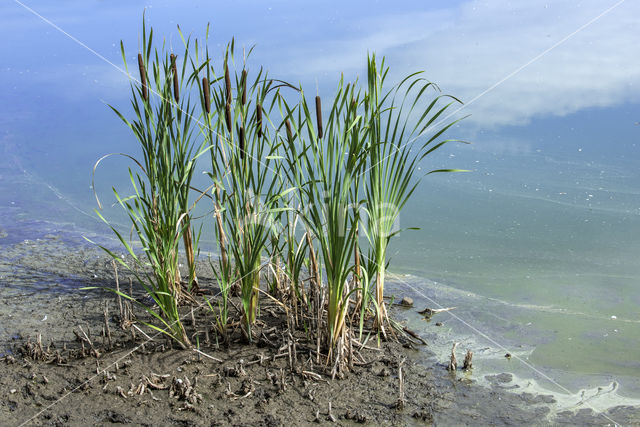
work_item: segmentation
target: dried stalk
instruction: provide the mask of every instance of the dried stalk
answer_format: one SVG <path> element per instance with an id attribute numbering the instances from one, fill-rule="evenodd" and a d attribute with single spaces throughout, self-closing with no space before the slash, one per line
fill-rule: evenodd
<path id="1" fill-rule="evenodd" d="M 463 364 L 463 369 L 464 371 L 468 371 L 472 369 L 472 361 L 473 353 L 471 350 L 467 350 Z"/>
<path id="2" fill-rule="evenodd" d="M 457 360 L 455 355 L 455 351 L 458 344 L 459 343 L 454 343 L 452 347 L 450 359 L 449 363 L 447 367 L 447 370 L 451 372 L 455 372 L 457 368 Z"/>

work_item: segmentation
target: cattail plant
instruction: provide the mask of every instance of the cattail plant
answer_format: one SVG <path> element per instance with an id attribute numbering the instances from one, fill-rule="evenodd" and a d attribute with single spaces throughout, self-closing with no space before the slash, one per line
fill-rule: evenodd
<path id="1" fill-rule="evenodd" d="M 274 96 L 270 91 L 271 83 L 261 69 L 253 82 L 249 83 L 249 73 L 245 70 L 234 78 L 238 86 L 233 97 L 229 64 L 233 53 L 232 44 L 225 57 L 224 66 L 224 86 L 216 88 L 212 94 L 213 106 L 219 119 L 213 124 L 218 145 L 229 154 L 228 163 L 223 167 L 219 156 L 212 158 L 212 167 L 218 171 L 224 171 L 224 179 L 218 179 L 224 211 L 223 221 L 228 253 L 233 262 L 229 282 L 239 282 L 243 311 L 243 328 L 248 339 L 252 338 L 251 329 L 257 317 L 263 256 L 268 255 L 267 246 L 273 231 L 273 213 L 279 209 L 279 200 L 282 196 L 281 181 L 277 179 L 281 166 L 276 157 L 277 146 L 274 139 L 270 138 L 268 129 L 264 128 L 263 121 L 268 119 L 268 113 L 263 106 L 274 104 L 268 100 Z M 256 104 L 250 103 L 247 99 L 256 99 Z"/>
<path id="2" fill-rule="evenodd" d="M 187 96 L 179 103 L 172 99 L 178 99 L 175 82 L 177 71 L 175 59 L 156 49 L 151 62 L 152 40 L 152 29 L 148 35 L 143 21 L 143 50 L 138 56 L 140 76 L 140 86 L 132 82 L 132 105 L 134 113 L 133 119 L 128 119 L 115 108 L 110 107 L 132 131 L 140 144 L 142 156 L 139 160 L 127 155 L 135 164 L 136 168 L 129 171 L 134 194 L 124 198 L 114 189 L 115 198 L 125 210 L 132 224 L 133 234 L 142 246 L 142 256 L 133 250 L 133 246 L 112 226 L 114 232 L 134 261 L 134 265 L 127 265 L 120 257 L 109 251 L 115 260 L 129 268 L 158 307 L 143 306 L 154 318 L 160 321 L 162 328 L 152 324 L 148 325 L 170 336 L 184 347 L 191 345 L 181 321 L 178 308 L 182 295 L 178 258 L 179 244 L 189 227 L 189 192 L 196 159 L 204 150 L 195 146 L 193 138 L 193 109 Z M 149 84 L 153 85 L 153 98 L 149 93 Z M 196 239 L 191 241 L 191 251 L 197 243 Z M 126 54 L 121 42 L 123 60 Z M 189 47 L 185 45 L 185 60 Z"/>
<path id="3" fill-rule="evenodd" d="M 367 218 L 365 232 L 370 245 L 370 254 L 367 261 L 369 276 L 375 276 L 376 325 L 383 334 L 386 316 L 384 298 L 384 287 L 387 262 L 386 253 L 390 239 L 401 230 L 395 228 L 400 212 L 416 188 L 422 176 L 418 176 L 419 162 L 428 155 L 449 142 L 458 140 L 440 139 L 447 130 L 461 119 L 450 121 L 432 130 L 434 123 L 451 105 L 461 103 L 458 99 L 448 95 L 437 95 L 427 101 L 428 90 L 440 90 L 435 84 L 420 77 L 420 73 L 413 73 L 384 93 L 384 85 L 388 70 L 383 61 L 378 69 L 374 55 L 368 58 L 368 85 L 364 103 L 365 111 L 364 119 L 368 161 L 365 176 L 365 207 Z M 437 172 L 454 172 L 459 170 L 451 169 L 431 170 L 426 175 Z"/>
<path id="4" fill-rule="evenodd" d="M 288 288 L 297 322 L 298 316 L 298 306 L 308 311 L 310 307 L 304 305 L 308 303 L 303 280 L 303 268 L 307 260 L 307 253 L 313 249 L 310 245 L 311 239 L 306 231 L 301 236 L 299 230 L 307 231 L 305 225 L 300 213 L 307 201 L 303 199 L 301 191 L 292 191 L 285 197 L 284 204 L 289 208 L 282 212 L 278 219 L 282 231 L 278 234 L 283 237 L 281 253 L 284 263 L 284 273 L 288 281 Z M 286 137 L 285 149 L 287 153 L 285 157 L 288 162 L 281 177 L 283 181 L 282 187 L 294 186 L 307 180 L 302 163 L 302 159 L 304 155 L 304 149 L 297 144 L 291 123 L 289 119 L 285 119 L 283 123 L 285 127 Z M 310 313 L 304 313 L 303 319 L 309 318 Z M 314 282 L 315 292 L 320 288 Z M 313 293 L 314 289 L 310 287 L 309 292 Z"/>
<path id="5" fill-rule="evenodd" d="M 316 239 L 322 264 L 326 273 L 327 311 L 325 342 L 332 359 L 341 359 L 348 335 L 346 320 L 349 304 L 348 278 L 353 272 L 352 254 L 356 243 L 355 229 L 356 213 L 352 208 L 355 181 L 365 165 L 366 153 L 364 142 L 360 134 L 361 118 L 350 113 L 350 100 L 358 96 L 352 85 L 345 86 L 341 80 L 326 124 L 327 134 L 319 138 L 303 93 L 297 107 L 297 115 L 283 100 L 287 137 L 286 154 L 289 171 L 302 169 L 304 176 L 291 174 L 304 205 L 300 211 L 301 217 L 312 236 Z M 291 121 L 295 121 L 295 125 L 291 126 Z"/>
<path id="6" fill-rule="evenodd" d="M 198 280 L 196 274 L 196 255 L 200 233 L 194 236 L 194 232 L 192 228 L 190 199 L 191 183 L 194 171 L 194 165 L 196 158 L 206 150 L 205 144 L 201 144 L 197 155 L 193 152 L 196 148 L 193 133 L 193 108 L 188 94 L 186 102 L 180 103 L 180 88 L 181 80 L 185 77 L 189 47 L 188 42 L 185 47 L 185 57 L 182 63 L 180 75 L 178 71 L 176 54 L 170 54 L 170 61 L 173 86 L 173 92 L 175 103 L 169 111 L 173 117 L 173 122 L 171 126 L 175 135 L 175 143 L 173 147 L 174 162 L 176 166 L 175 176 L 182 184 L 179 189 L 179 197 L 182 219 L 184 224 L 183 241 L 188 270 L 187 291 L 198 291 Z"/>
<path id="7" fill-rule="evenodd" d="M 194 73 L 204 72 L 206 76 L 202 78 L 202 84 L 200 90 L 201 106 L 204 120 L 201 126 L 201 133 L 204 137 L 205 143 L 210 149 L 211 169 L 207 173 L 213 182 L 212 196 L 214 208 L 215 231 L 220 252 L 218 267 L 217 270 L 213 263 L 209 262 L 216 277 L 216 281 L 220 290 L 220 299 L 218 303 L 218 313 L 216 321 L 217 330 L 225 337 L 228 320 L 228 301 L 233 281 L 233 274 L 227 248 L 227 238 L 224 226 L 223 214 L 225 201 L 223 193 L 224 185 L 222 180 L 229 163 L 226 152 L 228 144 L 224 143 L 224 137 L 221 133 L 220 118 L 217 109 L 211 110 L 211 79 L 217 82 L 207 48 L 205 52 L 205 57 L 202 65 L 197 65 L 197 61 L 193 66 Z M 209 299 L 206 301 L 213 312 Z M 214 89 L 214 97 L 218 95 Z"/>

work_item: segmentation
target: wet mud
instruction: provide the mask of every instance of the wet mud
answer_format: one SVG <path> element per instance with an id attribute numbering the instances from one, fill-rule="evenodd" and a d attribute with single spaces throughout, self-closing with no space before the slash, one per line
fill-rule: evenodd
<path id="1" fill-rule="evenodd" d="M 78 290 L 85 286 L 115 286 L 112 261 L 96 248 L 54 233 L 35 240 L 0 245 L 0 419 L 2 425 L 103 425 L 124 424 L 147 425 L 307 425 L 311 423 L 347 425 L 357 424 L 428 425 L 543 425 L 554 424 L 585 425 L 640 424 L 640 407 L 618 406 L 598 415 L 588 408 L 557 411 L 554 396 L 520 392 L 510 373 L 488 376 L 480 386 L 472 370 L 447 372 L 446 362 L 425 364 L 424 360 L 434 360 L 429 346 L 391 342 L 361 350 L 366 362 L 356 364 L 349 375 L 331 380 L 301 347 L 297 355 L 284 352 L 275 332 L 251 344 L 233 341 L 220 345 L 213 337 L 200 344 L 200 352 L 172 348 L 171 343 L 140 324 L 141 331 L 133 334 L 119 327 L 117 302 L 111 292 Z M 263 331 L 280 330 L 282 319 L 264 313 Z M 202 286 L 214 287 L 211 273 L 204 268 L 198 274 Z M 103 336 L 105 303 L 109 311 L 106 318 L 111 340 Z M 205 312 L 197 312 L 192 319 L 203 325 L 207 320 Z M 126 274 L 121 272 L 121 283 L 128 283 Z"/>

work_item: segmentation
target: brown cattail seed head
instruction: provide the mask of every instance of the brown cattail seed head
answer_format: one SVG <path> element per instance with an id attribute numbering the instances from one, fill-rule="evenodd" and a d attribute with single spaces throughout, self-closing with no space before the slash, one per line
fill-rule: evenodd
<path id="1" fill-rule="evenodd" d="M 260 104 L 257 104 L 256 110 L 257 122 L 257 133 L 259 138 L 262 137 L 262 108 Z"/>
<path id="2" fill-rule="evenodd" d="M 291 141 L 293 140 L 293 136 L 292 132 L 291 125 L 288 119 L 285 121 L 287 136 L 290 142 Z"/>
<path id="3" fill-rule="evenodd" d="M 242 85 L 242 105 L 246 105 L 247 97 L 247 81 L 246 83 L 247 78 L 247 74 L 246 70 L 243 70 L 242 73 L 241 83 Z"/>
<path id="4" fill-rule="evenodd" d="M 176 55 L 172 54 L 171 53 L 170 59 L 171 57 L 171 66 L 173 77 L 173 84 L 174 98 L 176 102 L 179 102 L 179 84 L 176 63 Z"/>
<path id="5" fill-rule="evenodd" d="M 322 117 L 321 104 L 321 100 L 320 96 L 316 96 L 315 101 L 316 110 L 317 126 L 318 138 L 322 138 L 323 136 L 323 128 Z"/>
<path id="6" fill-rule="evenodd" d="M 203 77 L 202 82 L 204 98 L 205 104 L 205 108 L 208 115 L 210 112 L 210 89 L 208 79 L 205 77 Z"/>
<path id="7" fill-rule="evenodd" d="M 225 116 L 226 124 L 228 132 L 231 132 L 232 130 L 231 111 L 231 107 L 230 103 L 227 103 L 225 107 Z"/>
<path id="8" fill-rule="evenodd" d="M 148 92 L 146 78 L 146 72 L 145 70 L 143 58 L 141 53 L 139 53 L 138 56 L 138 62 L 140 75 L 140 79 L 142 87 L 142 95 L 144 100 L 148 102 Z"/>
<path id="9" fill-rule="evenodd" d="M 245 154 L 245 134 L 244 127 L 241 126 L 239 130 L 239 141 L 240 157 L 243 161 L 244 160 Z"/>
<path id="10" fill-rule="evenodd" d="M 231 82 L 230 78 L 229 71 L 227 64 L 225 64 L 225 83 L 226 91 L 227 103 L 231 105 L 232 99 L 231 86 Z"/>

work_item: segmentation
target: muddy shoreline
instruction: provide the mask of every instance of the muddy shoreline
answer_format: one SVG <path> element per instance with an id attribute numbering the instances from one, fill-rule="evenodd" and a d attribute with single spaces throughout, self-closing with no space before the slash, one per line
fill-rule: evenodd
<path id="1" fill-rule="evenodd" d="M 125 423 L 141 425 L 282 425 L 380 423 L 399 425 L 515 425 L 582 424 L 603 425 L 617 423 L 627 425 L 640 423 L 640 409 L 632 407 L 616 407 L 603 414 L 596 414 L 588 408 L 562 412 L 552 411 L 555 400 L 552 396 L 518 392 L 509 373 L 487 377 L 490 387 L 477 385 L 473 372 L 449 374 L 442 363 L 423 366 L 430 347 L 388 343 L 361 350 L 365 360 L 344 378 L 332 380 L 313 371 L 302 350 L 293 359 L 267 339 L 250 345 L 239 343 L 219 347 L 212 339 L 200 347 L 202 353 L 173 349 L 165 339 L 157 338 L 140 347 L 151 331 L 146 327 L 133 338 L 130 331 L 121 330 L 112 316 L 107 318 L 112 336 L 111 350 L 104 350 L 109 344 L 100 332 L 105 325 L 104 308 L 106 303 L 110 313 L 117 313 L 117 303 L 111 293 L 98 291 L 78 291 L 81 286 L 114 286 L 113 266 L 98 248 L 53 233 L 36 240 L 4 244 L 0 241 L 0 281 L 2 296 L 0 310 L 0 397 L 0 419 L 3 425 L 75 425 L 91 423 L 102 425 Z M 76 335 L 80 329 L 88 332 L 100 355 L 92 354 L 87 344 L 85 357 L 66 357 L 48 362 L 28 359 L 21 351 L 27 341 L 33 346 L 40 335 L 43 349 L 52 355 L 82 346 Z M 277 326 L 278 320 L 263 312 L 265 331 Z M 198 275 L 205 287 L 212 284 L 212 275 L 203 268 Z M 402 392 L 398 373 L 401 366 L 403 374 Z M 196 312 L 194 320 L 199 323 L 203 321 Z"/>

